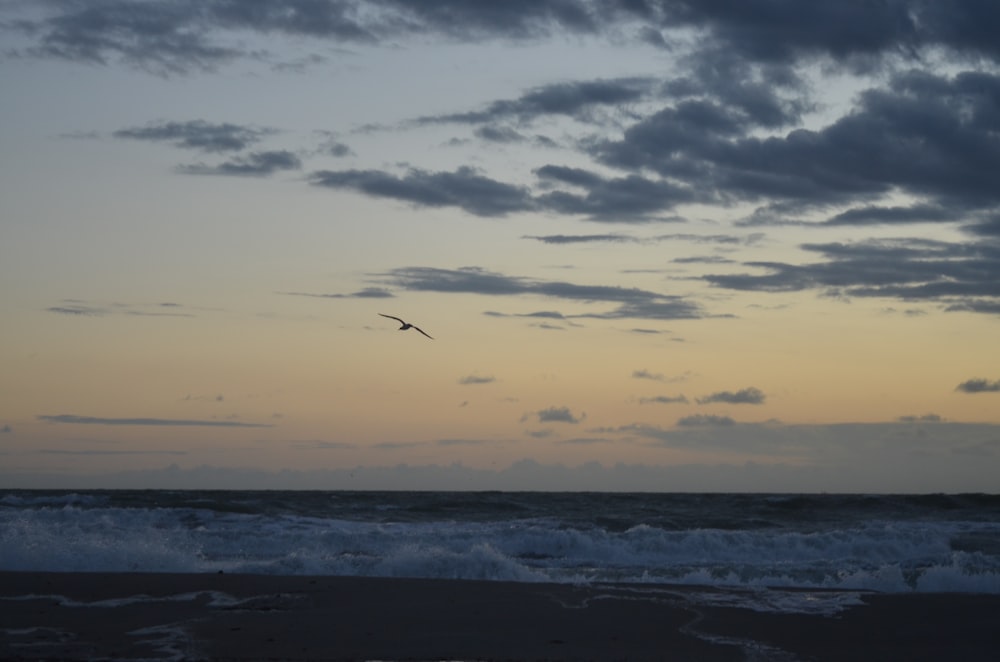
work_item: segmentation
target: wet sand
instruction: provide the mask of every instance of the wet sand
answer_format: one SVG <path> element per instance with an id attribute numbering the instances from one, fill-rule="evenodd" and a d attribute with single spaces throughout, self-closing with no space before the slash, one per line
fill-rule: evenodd
<path id="1" fill-rule="evenodd" d="M 201 574 L 65 573 L 0 573 L 0 659 L 351 660 L 811 660 L 994 660 L 1000 647 L 1000 595 L 768 591 L 656 585 L 567 585 L 451 580 Z M 789 603 L 818 606 L 814 613 L 783 613 L 772 608 Z"/>

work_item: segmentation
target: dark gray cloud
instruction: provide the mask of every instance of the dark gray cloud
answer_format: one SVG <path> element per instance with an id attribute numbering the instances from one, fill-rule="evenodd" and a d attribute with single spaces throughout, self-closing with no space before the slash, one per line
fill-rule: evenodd
<path id="1" fill-rule="evenodd" d="M 521 187 L 511 185 L 483 176 L 472 168 L 463 166 L 452 172 L 429 172 L 413 168 L 401 177 L 383 171 L 369 170 L 319 171 L 309 176 L 312 184 L 326 188 L 351 190 L 371 196 L 389 198 L 427 207 L 456 207 L 479 216 L 501 216 L 515 212 L 532 210 L 535 206 L 528 192 Z"/>
<path id="2" fill-rule="evenodd" d="M 428 267 L 405 267 L 392 270 L 378 277 L 397 287 L 408 290 L 447 293 L 471 293 L 495 296 L 512 296 L 535 295 L 586 303 L 614 303 L 616 307 L 605 312 L 570 315 L 564 317 L 612 319 L 629 318 L 662 319 L 689 319 L 701 317 L 703 313 L 697 304 L 682 297 L 633 288 L 597 285 L 580 285 L 563 281 L 546 281 L 510 276 L 474 267 L 455 269 L 444 269 Z"/>
<path id="3" fill-rule="evenodd" d="M 284 150 L 254 152 L 217 165 L 195 164 L 179 166 L 177 170 L 183 174 L 204 175 L 249 176 L 266 176 L 282 171 L 299 169 L 302 165 L 301 161 L 294 153 Z"/>
<path id="4" fill-rule="evenodd" d="M 991 313 L 1000 312 L 1000 245 L 983 242 L 956 243 L 919 239 L 872 240 L 849 243 L 803 244 L 803 250 L 821 254 L 826 261 L 802 264 L 770 262 L 747 262 L 746 266 L 764 270 L 764 274 L 711 274 L 704 277 L 711 284 L 731 289 L 775 292 L 817 289 L 851 297 L 888 297 L 911 301 L 924 300 L 944 304 L 947 310 L 962 310 Z"/>
<path id="5" fill-rule="evenodd" d="M 730 391 L 720 391 L 697 399 L 698 404 L 706 404 L 718 402 L 732 404 L 762 404 L 766 401 L 766 396 L 764 392 L 754 387 L 749 387 L 734 392 Z"/>
<path id="6" fill-rule="evenodd" d="M 354 154 L 353 150 L 347 145 L 343 143 L 335 142 L 334 143 L 327 145 L 325 150 L 327 154 L 338 158 L 342 158 L 355 155 Z"/>
<path id="7" fill-rule="evenodd" d="M 655 220 L 659 221 L 676 222 L 677 218 L 668 213 L 678 205 L 699 200 L 702 196 L 690 185 L 679 185 L 666 179 L 651 179 L 635 173 L 621 177 L 604 177 L 581 169 L 550 165 L 545 165 L 534 172 L 543 183 L 567 185 L 579 190 L 556 190 L 538 194 L 535 198 L 536 205 L 541 209 L 559 214 L 580 215 L 595 221 L 636 223 Z"/>
<path id="8" fill-rule="evenodd" d="M 179 122 L 161 122 L 151 123 L 143 127 L 136 127 L 119 130 L 112 133 L 116 138 L 168 143 L 180 148 L 191 149 L 209 153 L 215 153 L 241 151 L 256 143 L 264 136 L 273 133 L 273 130 L 250 127 L 227 123 L 214 123 L 198 120 Z"/>
<path id="9" fill-rule="evenodd" d="M 847 225 L 860 226 L 884 224 L 897 224 L 931 222 L 955 222 L 957 219 L 954 212 L 938 205 L 919 204 L 906 207 L 889 207 L 873 205 L 853 208 L 835 215 L 824 222 L 828 225 Z"/>
<path id="10" fill-rule="evenodd" d="M 233 421 L 143 418 L 109 418 L 61 414 L 59 415 L 38 415 L 37 419 L 45 422 L 65 424 L 81 424 L 139 426 L 176 426 L 189 427 L 193 426 L 210 427 L 228 427 L 255 428 L 274 427 L 270 424 L 250 423 Z"/>
<path id="11" fill-rule="evenodd" d="M 560 422 L 564 423 L 577 424 L 581 422 L 586 418 L 586 414 L 575 415 L 568 407 L 557 407 L 553 406 L 536 412 L 533 412 L 522 417 L 522 421 L 537 417 L 537 420 L 542 423 L 553 422 Z"/>
<path id="12" fill-rule="evenodd" d="M 622 79 L 577 81 L 553 83 L 529 90 L 516 99 L 494 101 L 482 110 L 425 117 L 415 120 L 414 124 L 451 123 L 483 124 L 487 133 L 479 137 L 491 140 L 513 130 L 508 127 L 496 127 L 495 123 L 505 121 L 529 122 L 541 117 L 555 115 L 587 119 L 592 112 L 601 107 L 615 107 L 627 104 L 633 104 L 658 95 L 659 87 L 652 78 L 620 78 Z"/>
<path id="13" fill-rule="evenodd" d="M 535 39 L 558 35 L 607 35 L 621 40 L 625 34 L 642 43 L 671 49 L 678 29 L 696 29 L 702 50 L 728 55 L 731 59 L 773 64 L 796 58 L 827 58 L 859 68 L 885 57 L 912 57 L 936 48 L 974 57 L 1000 58 L 994 31 L 1000 12 L 993 3 L 968 1 L 941 3 L 934 0 L 888 0 L 878 3 L 815 2 L 804 5 L 794 0 L 754 0 L 708 3 L 691 0 L 657 3 L 598 0 L 539 0 L 535 2 L 474 3 L 457 0 L 429 0 L 417 3 L 392 0 L 332 0 L 325 2 L 278 0 L 262 4 L 219 0 L 151 0 L 138 5 L 134 0 L 102 0 L 84 3 L 56 0 L 8 23 L 33 41 L 23 54 L 103 64 L 119 59 L 139 67 L 167 73 L 211 68 L 239 57 L 261 57 L 232 36 L 249 33 L 295 37 L 336 44 L 371 43 L 408 36 L 441 37 L 462 41 L 490 39 Z"/>
<path id="14" fill-rule="evenodd" d="M 677 221 L 679 205 L 756 206 L 744 224 L 802 224 L 857 227 L 935 223 L 962 228 L 974 242 L 918 246 L 877 242 L 804 245 L 820 259 L 806 264 L 747 262 L 749 272 L 708 275 L 708 282 L 724 288 L 763 291 L 817 290 L 849 297 L 879 297 L 936 303 L 947 310 L 1000 315 L 997 241 L 1000 235 L 1000 41 L 995 38 L 1000 6 L 983 1 L 885 0 L 879 3 L 783 0 L 634 2 L 578 0 L 496 3 L 437 0 L 415 3 L 398 0 L 275 0 L 266 4 L 213 0 L 100 0 L 86 3 L 55 0 L 3 6 L 0 25 L 29 45 L 7 52 L 20 57 L 50 57 L 101 65 L 121 63 L 171 75 L 213 68 L 236 59 L 268 59 L 259 40 L 287 38 L 329 54 L 352 44 L 397 44 L 407 39 L 468 41 L 586 37 L 671 49 L 677 67 L 660 79 L 646 75 L 551 81 L 474 107 L 416 119 L 412 124 L 458 123 L 492 144 L 529 141 L 532 121 L 564 117 L 585 122 L 591 134 L 562 142 L 594 162 L 590 168 L 541 162 L 531 186 L 516 185 L 466 166 L 447 171 L 324 170 L 310 175 L 312 184 L 432 208 L 452 207 L 484 218 L 536 211 L 602 222 Z M 235 153 L 251 148 L 273 129 L 196 120 L 183 122 L 160 121 L 115 132 L 116 138 L 161 142 L 205 153 Z M 809 71 L 877 73 L 840 116 L 804 129 L 805 114 L 816 109 L 820 95 L 806 84 Z M 197 174 L 266 175 L 301 167 L 294 153 L 258 151 L 214 165 L 182 166 L 181 171 Z M 622 300 L 597 296 L 592 301 L 615 301 L 618 307 L 597 317 L 699 317 L 688 301 L 651 298 Z M 613 233 L 529 237 L 548 244 L 641 241 Z M 67 305 L 49 309 L 67 315 L 103 314 L 95 307 Z M 543 284 L 519 282 L 521 293 L 542 293 Z M 351 153 L 344 144 L 326 142 L 334 157 Z"/>
<path id="15" fill-rule="evenodd" d="M 958 210 L 991 209 L 1000 204 L 1000 193 L 992 183 L 1000 173 L 1000 138 L 992 128 L 1000 122 L 1000 76 L 966 71 L 949 77 L 914 71 L 895 75 L 884 89 L 868 89 L 859 98 L 853 111 L 820 130 L 796 129 L 784 134 L 765 138 L 748 135 L 751 127 L 733 116 L 733 109 L 713 102 L 683 100 L 628 127 L 621 139 L 596 144 L 591 150 L 596 159 L 617 168 L 650 170 L 698 192 L 697 200 L 713 203 L 741 200 L 766 203 L 791 212 L 821 205 L 847 205 L 893 192 L 905 192 L 927 201 L 914 208 L 914 220 L 925 220 L 935 205 L 957 205 L 954 221 L 964 220 Z M 886 213 L 868 214 L 877 223 L 885 222 Z M 847 220 L 859 222 L 863 217 L 849 214 Z"/>
<path id="16" fill-rule="evenodd" d="M 933 0 L 889 0 L 884 2 L 810 3 L 806 6 L 793 0 L 749 0 L 745 2 L 699 2 L 695 0 L 682 0 L 649 7 L 651 24 L 685 26 L 703 29 L 706 46 L 714 50 L 724 48 L 747 59 L 766 62 L 780 62 L 794 57 L 824 55 L 862 66 L 867 59 L 879 55 L 910 55 L 922 48 L 942 47 L 965 53 L 993 57 L 1000 57 L 1000 46 L 989 39 L 990 29 L 1000 18 L 1000 9 L 988 2 L 956 2 L 943 5 Z"/>
<path id="17" fill-rule="evenodd" d="M 560 234 L 556 235 L 523 235 L 522 239 L 533 239 L 548 244 L 560 245 L 582 243 L 634 243 L 647 244 L 663 242 L 688 241 L 700 244 L 714 244 L 720 246 L 750 246 L 759 244 L 766 236 L 761 232 L 753 232 L 746 235 L 726 234 L 714 234 L 702 235 L 691 233 L 677 233 L 661 234 L 645 238 L 619 233 L 569 235 Z M 664 219 L 665 220 L 684 221 L 680 218 Z"/>
<path id="18" fill-rule="evenodd" d="M 977 378 L 968 380 L 959 384 L 956 388 L 957 391 L 968 393 L 1000 392 L 1000 379 L 992 382 L 986 379 Z"/>

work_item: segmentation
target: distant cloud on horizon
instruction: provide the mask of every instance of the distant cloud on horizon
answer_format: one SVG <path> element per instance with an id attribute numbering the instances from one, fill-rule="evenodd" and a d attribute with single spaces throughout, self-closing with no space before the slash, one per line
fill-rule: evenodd
<path id="1" fill-rule="evenodd" d="M 57 415 L 39 415 L 35 417 L 39 420 L 50 423 L 67 424 L 117 425 L 128 426 L 172 426 L 193 427 L 197 426 L 212 427 L 261 428 L 274 427 L 273 424 L 253 423 L 234 421 L 204 420 L 174 419 L 144 418 L 109 418 L 63 414 Z"/>
<path id="2" fill-rule="evenodd" d="M 728 427 L 736 424 L 736 422 L 732 417 L 713 415 L 698 414 L 680 418 L 677 420 L 676 425 L 684 427 L 709 426 L 724 426 Z"/>

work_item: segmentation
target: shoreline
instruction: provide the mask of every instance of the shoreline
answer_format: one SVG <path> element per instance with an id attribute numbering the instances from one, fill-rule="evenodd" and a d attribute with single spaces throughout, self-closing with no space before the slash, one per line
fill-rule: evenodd
<path id="1" fill-rule="evenodd" d="M 702 660 L 707 662 L 752 659 L 809 660 L 982 660 L 993 659 L 1000 644 L 1000 594 L 928 593 L 889 594 L 853 591 L 750 590 L 724 587 L 650 584 L 561 584 L 471 580 L 286 575 L 6 572 L 0 572 L 0 655 L 4 659 L 91 659 L 482 660 Z M 775 610 L 772 604 L 784 600 L 821 607 L 808 613 Z M 747 606 L 762 595 L 772 603 L 768 612 Z"/>

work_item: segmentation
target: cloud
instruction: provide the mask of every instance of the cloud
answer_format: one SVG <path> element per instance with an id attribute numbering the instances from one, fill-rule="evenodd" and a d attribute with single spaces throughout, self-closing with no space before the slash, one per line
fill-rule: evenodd
<path id="1" fill-rule="evenodd" d="M 682 186 L 697 186 L 700 194 L 694 198 L 706 202 L 769 200 L 774 210 L 781 201 L 790 211 L 814 205 L 851 204 L 855 199 L 887 194 L 895 190 L 942 201 L 959 199 L 967 206 L 993 206 L 998 198 L 984 174 L 998 168 L 997 140 L 980 126 L 993 113 L 991 97 L 1000 79 L 982 73 L 939 78 L 930 74 L 901 74 L 893 78 L 888 89 L 870 90 L 861 96 L 856 110 L 819 130 L 796 129 L 782 136 L 762 138 L 749 134 L 755 123 L 738 114 L 731 103 L 684 99 L 630 126 L 620 139 L 594 145 L 591 153 L 606 165 L 633 170 L 648 169 L 675 180 Z M 962 110 L 971 106 L 985 109 L 980 117 Z M 961 145 L 980 144 L 972 155 Z"/>
<path id="2" fill-rule="evenodd" d="M 108 310 L 80 303 L 67 303 L 62 305 L 47 307 L 47 311 L 59 314 L 75 316 L 102 316 L 108 314 Z"/>
<path id="3" fill-rule="evenodd" d="M 552 235 L 540 236 L 526 235 L 521 238 L 532 239 L 549 244 L 595 243 L 627 243 L 636 242 L 637 240 L 629 236 L 615 233 L 615 234 L 566 235 Z"/>
<path id="4" fill-rule="evenodd" d="M 439 439 L 434 443 L 438 446 L 444 447 L 467 446 L 487 446 L 496 443 L 495 441 L 484 439 L 474 439 L 450 438 L 448 439 Z"/>
<path id="5" fill-rule="evenodd" d="M 217 165 L 195 164 L 178 166 L 176 170 L 184 174 L 201 175 L 251 176 L 267 176 L 281 171 L 301 169 L 302 164 L 299 158 L 292 152 L 283 150 L 254 152 Z"/>
<path id="6" fill-rule="evenodd" d="M 537 166 L 535 188 L 510 183 L 466 166 L 440 171 L 412 168 L 402 174 L 381 170 L 320 170 L 309 176 L 312 184 L 434 208 L 453 207 L 484 218 L 536 211 L 615 223 L 678 221 L 677 207 L 691 203 L 758 205 L 749 222 L 858 226 L 932 222 L 959 225 L 981 236 L 998 237 L 1000 139 L 997 135 L 1000 50 L 990 30 L 999 12 L 988 3 L 897 0 L 873 6 L 823 2 L 804 7 L 789 0 L 749 0 L 745 3 L 615 3 L 586 0 L 549 0 L 496 7 L 440 0 L 423 3 L 276 0 L 265 9 L 218 0 L 144 1 L 141 13 L 130 0 L 104 0 L 97 4 L 47 3 L 34 12 L 4 22 L 33 44 L 16 54 L 104 64 L 116 60 L 169 74 L 211 68 L 238 58 L 268 59 L 265 51 L 245 45 L 255 37 L 313 45 L 316 50 L 335 51 L 344 44 L 397 44 L 406 39 L 482 42 L 489 39 L 550 40 L 568 35 L 671 49 L 677 66 L 667 77 L 629 76 L 548 82 L 467 111 L 417 118 L 410 126 L 448 122 L 472 125 L 480 138 L 493 142 L 523 142 L 525 125 L 546 117 L 596 124 L 571 145 L 602 170 L 552 163 Z M 162 142 L 210 153 L 243 151 L 274 130 L 194 119 L 183 123 L 162 121 L 116 131 L 115 137 Z M 851 110 L 821 126 L 805 125 L 806 115 L 821 111 L 810 76 L 817 70 L 869 75 L 870 87 L 857 93 Z M 265 175 L 300 167 L 292 153 L 270 150 L 212 165 L 185 165 L 180 170 L 200 174 Z M 995 314 L 1000 304 L 990 297 L 948 300 L 949 308 Z M 547 243 L 624 240 L 613 234 L 535 237 Z M 327 153 L 345 157 L 351 148 L 328 142 Z M 931 62 L 957 65 L 940 74 L 929 72 Z M 908 206 L 888 201 L 910 196 Z M 803 221 L 816 213 L 827 218 Z"/>
<path id="7" fill-rule="evenodd" d="M 968 380 L 959 384 L 956 388 L 957 391 L 968 393 L 1000 392 L 1000 380 L 990 382 L 989 380 L 976 378 Z"/>
<path id="8" fill-rule="evenodd" d="M 736 424 L 735 420 L 728 416 L 706 415 L 693 415 L 678 419 L 676 423 L 678 426 L 689 427 L 716 427 L 723 426 L 728 427 Z"/>
<path id="9" fill-rule="evenodd" d="M 463 166 L 452 172 L 430 172 L 418 169 L 411 169 L 402 176 L 376 170 L 316 171 L 309 178 L 313 185 L 327 188 L 350 190 L 374 197 L 384 197 L 429 207 L 456 207 L 478 216 L 501 216 L 514 212 L 533 210 L 534 204 L 527 190 L 491 179 L 480 174 L 474 168 Z"/>
<path id="10" fill-rule="evenodd" d="M 932 0 L 916 0 L 870 4 L 811 3 L 805 7 L 791 0 L 749 0 L 739 3 L 706 3 L 688 0 L 666 3 L 616 3 L 585 0 L 541 0 L 529 3 L 457 3 L 451 0 L 404 3 L 393 0 L 375 0 L 362 4 L 354 1 L 318 2 L 275 0 L 262 7 L 218 0 L 154 0 L 142 3 L 142 12 L 129 0 L 105 0 L 99 3 L 45 3 L 31 15 L 7 22 L 32 42 L 18 55 L 56 58 L 102 65 L 117 60 L 161 74 L 213 69 L 232 60 L 268 57 L 237 37 L 265 35 L 328 46 L 392 42 L 409 37 L 469 42 L 497 39 L 528 40 L 567 36 L 631 40 L 657 48 L 674 49 L 694 30 L 698 50 L 737 62 L 753 62 L 779 71 L 770 76 L 780 80 L 780 65 L 793 59 L 833 61 L 858 69 L 871 69 L 882 59 L 928 57 L 937 49 L 960 57 L 996 59 L 1000 54 L 991 28 L 997 24 L 997 9 L 989 2 L 938 3 Z M 612 82 L 608 89 L 554 91 L 544 87 L 511 102 L 513 110 L 565 108 L 568 113 L 585 101 L 606 103 L 625 93 Z M 751 107 L 760 90 L 744 81 L 735 94 Z M 731 72 L 723 70 L 701 85 L 710 87 Z"/>
<path id="11" fill-rule="evenodd" d="M 561 214 L 582 216 L 589 220 L 605 222 L 638 223 L 653 221 L 666 222 L 678 222 L 676 217 L 665 214 L 681 204 L 698 201 L 701 197 L 693 187 L 662 178 L 652 179 L 635 173 L 619 177 L 604 177 L 582 169 L 550 165 L 545 165 L 534 172 L 544 184 L 570 186 L 572 190 L 562 189 L 539 194 L 535 198 L 536 205 L 544 210 Z"/>
<path id="12" fill-rule="evenodd" d="M 632 371 L 632 378 L 641 379 L 645 379 L 657 381 L 664 381 L 665 377 L 662 373 L 654 373 L 644 369 Z"/>
<path id="13" fill-rule="evenodd" d="M 555 406 L 527 414 L 520 420 L 524 421 L 529 417 L 536 417 L 540 423 L 557 422 L 576 424 L 580 423 L 586 418 L 586 414 L 574 415 L 568 407 L 553 407 Z"/>
<path id="14" fill-rule="evenodd" d="M 338 142 L 334 142 L 326 146 L 325 150 L 327 154 L 338 158 L 342 158 L 355 155 L 354 154 L 353 150 L 346 144 Z"/>
<path id="15" fill-rule="evenodd" d="M 760 390 L 754 387 L 749 387 L 735 392 L 725 391 L 716 392 L 706 396 L 697 399 L 698 404 L 705 404 L 719 402 L 733 404 L 763 404 L 766 399 L 766 395 Z"/>
<path id="16" fill-rule="evenodd" d="M 164 302 L 153 304 L 138 304 L 124 303 L 100 304 L 73 299 L 65 299 L 59 305 L 47 307 L 45 311 L 63 315 L 86 317 L 98 317 L 110 315 L 122 315 L 146 317 L 195 317 L 194 313 L 186 312 L 187 308 L 180 304 L 172 302 Z"/>
<path id="17" fill-rule="evenodd" d="M 353 450 L 357 448 L 357 445 L 349 442 L 318 440 L 298 440 L 289 442 L 289 446 L 297 450 Z"/>
<path id="18" fill-rule="evenodd" d="M 852 208 L 831 217 L 824 222 L 825 225 L 862 226 L 875 225 L 885 225 L 932 222 L 952 222 L 956 220 L 953 212 L 939 205 L 918 204 L 907 207 L 870 205 Z"/>
<path id="19" fill-rule="evenodd" d="M 211 153 L 232 152 L 244 150 L 259 141 L 263 136 L 273 133 L 273 130 L 256 128 L 229 123 L 211 123 L 200 120 L 179 122 L 165 122 L 151 123 L 143 127 L 137 127 L 118 130 L 113 133 L 115 138 L 155 142 L 164 142 L 172 144 L 177 147 Z"/>
<path id="20" fill-rule="evenodd" d="M 459 383 L 463 385 L 475 385 L 492 383 L 496 381 L 495 377 L 491 376 L 481 376 L 473 374 L 460 378 Z"/>
<path id="21" fill-rule="evenodd" d="M 329 298 L 333 299 L 356 298 L 393 298 L 394 296 L 390 291 L 384 288 L 376 287 L 367 287 L 355 292 L 346 294 L 336 293 L 318 293 L 296 292 L 276 292 L 279 294 L 289 296 L 296 296 L 316 298 Z"/>
<path id="22" fill-rule="evenodd" d="M 689 401 L 683 394 L 675 396 L 663 396 L 643 397 L 639 398 L 639 404 L 687 404 Z"/>
<path id="23" fill-rule="evenodd" d="M 137 426 L 179 426 L 188 427 L 192 426 L 215 427 L 260 428 L 273 427 L 271 424 L 251 423 L 232 421 L 175 419 L 141 418 L 108 418 L 63 414 L 58 415 L 38 415 L 36 419 L 50 423 L 69 424 L 120 425 Z"/>
<path id="24" fill-rule="evenodd" d="M 610 319 L 633 318 L 658 319 L 691 319 L 701 317 L 703 313 L 697 304 L 679 296 L 662 294 L 636 288 L 595 285 L 581 285 L 560 281 L 546 281 L 509 276 L 475 267 L 448 269 L 425 267 L 402 267 L 378 276 L 395 286 L 407 290 L 446 293 L 472 293 L 495 296 L 512 296 L 535 295 L 577 302 L 599 302 L 616 304 L 615 308 L 599 313 L 582 313 L 565 317 Z"/>
<path id="25" fill-rule="evenodd" d="M 604 437 L 578 437 L 574 438 L 566 439 L 554 442 L 559 445 L 589 446 L 597 444 L 612 443 L 612 440 Z"/>
<path id="26" fill-rule="evenodd" d="M 823 255 L 825 261 L 802 264 L 774 262 L 748 262 L 744 265 L 763 270 L 764 274 L 708 274 L 703 279 L 714 285 L 729 289 L 771 292 L 785 292 L 816 289 L 852 297 L 881 297 L 941 303 L 948 310 L 963 310 L 996 314 L 1000 309 L 1000 246 L 985 242 L 963 243 L 913 238 L 873 239 L 848 243 L 802 244 L 802 250 Z"/>
<path id="27" fill-rule="evenodd" d="M 554 115 L 572 117 L 579 120 L 587 120 L 596 109 L 603 107 L 615 108 L 627 104 L 634 104 L 656 95 L 658 88 L 654 79 L 642 77 L 559 82 L 536 87 L 527 91 L 517 98 L 494 101 L 481 111 L 476 111 L 424 117 L 415 120 L 414 124 L 445 123 L 491 124 L 500 121 L 513 120 L 523 124 L 542 117 Z M 493 132 L 498 130 L 494 127 L 489 127 Z"/>
<path id="28" fill-rule="evenodd" d="M 41 454 L 52 455 L 97 456 L 148 455 L 186 455 L 187 451 L 165 450 L 104 450 L 82 449 L 41 449 L 36 452 Z"/>
<path id="29" fill-rule="evenodd" d="M 413 441 L 406 442 L 383 442 L 374 444 L 370 447 L 372 448 L 385 451 L 393 451 L 410 449 L 426 445 L 427 442 Z"/>
<path id="30" fill-rule="evenodd" d="M 899 422 L 910 423 L 933 423 L 944 422 L 945 419 L 936 414 L 925 414 L 927 415 L 917 416 L 910 415 L 906 416 L 902 416 L 897 419 Z"/>

